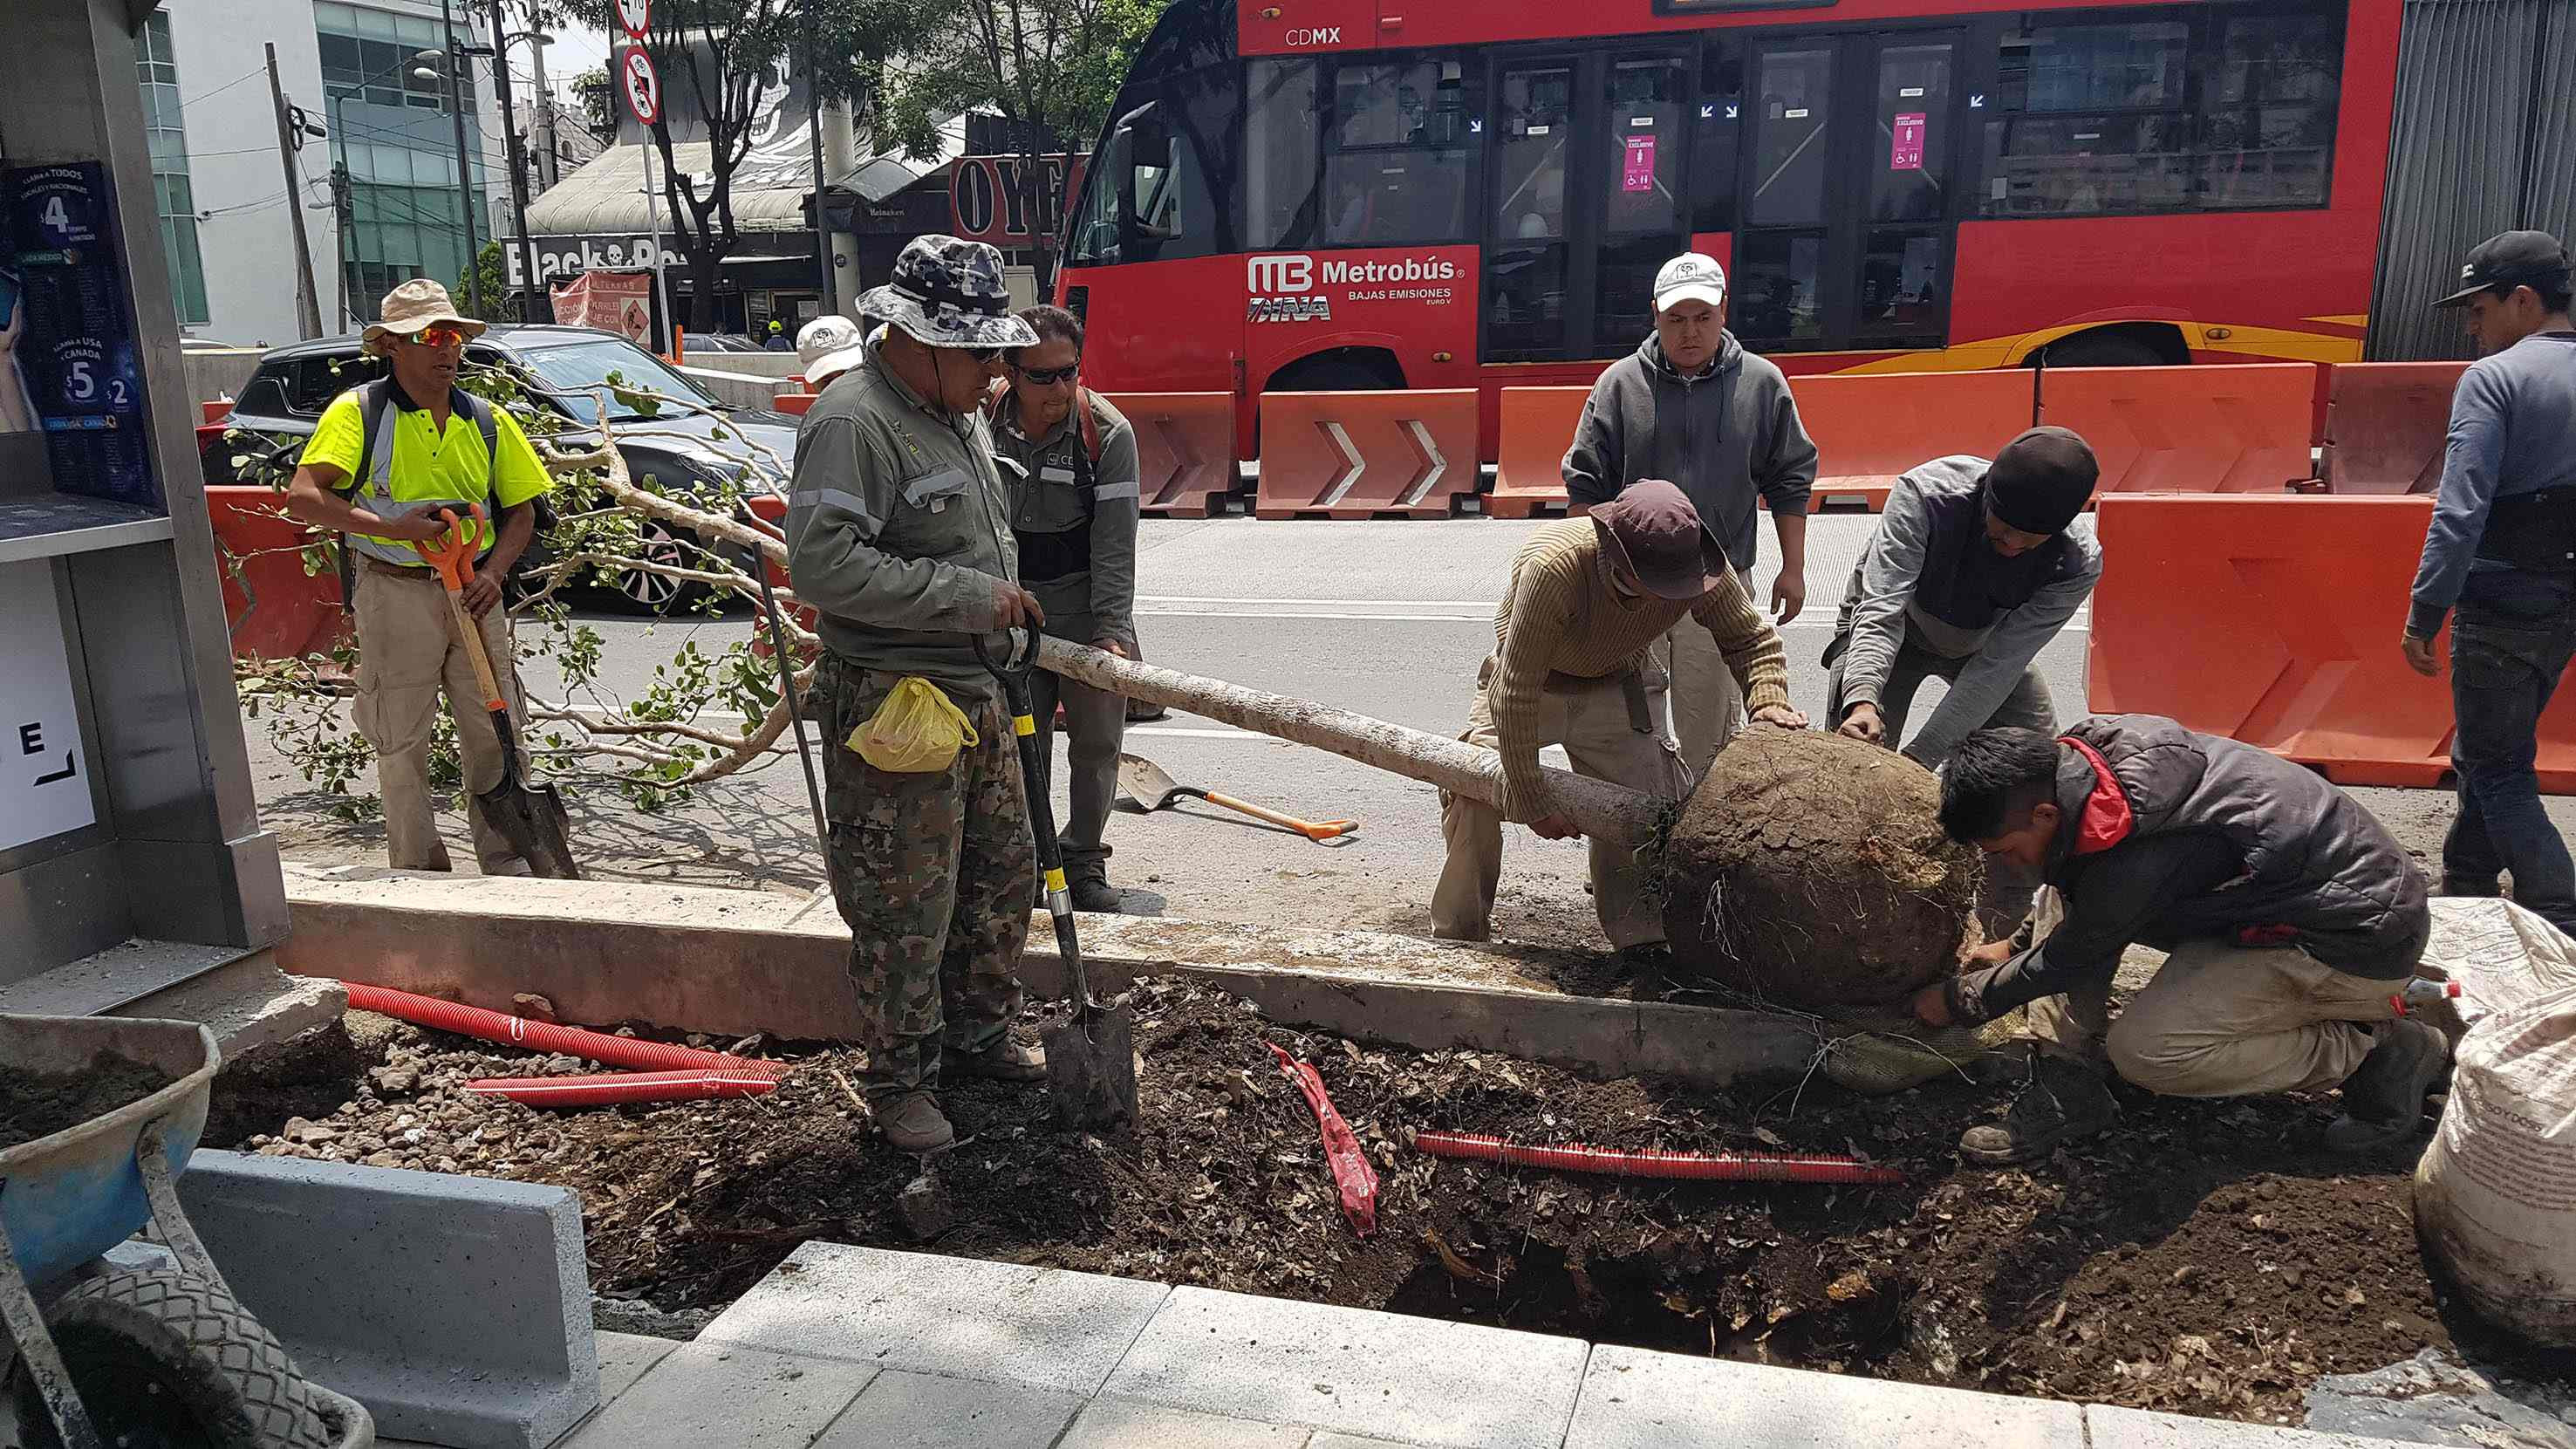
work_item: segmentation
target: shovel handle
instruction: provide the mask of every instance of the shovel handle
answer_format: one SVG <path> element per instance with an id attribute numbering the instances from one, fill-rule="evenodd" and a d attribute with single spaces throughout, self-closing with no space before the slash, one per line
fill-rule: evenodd
<path id="1" fill-rule="evenodd" d="M 453 509 L 440 510 L 450 531 L 435 543 L 416 543 L 412 546 L 433 565 L 444 587 L 449 610 L 468 652 L 487 711 L 499 713 L 506 707 L 477 622 L 462 605 L 463 571 L 475 557 Z M 483 518 L 479 505 L 470 509 L 479 526 Z"/>
<path id="2" fill-rule="evenodd" d="M 1211 803 L 1299 833 L 1318 843 L 1357 832 L 1360 827 L 1356 820 L 1312 822 L 1278 812 L 1217 792 L 1201 792 L 1200 797 Z"/>

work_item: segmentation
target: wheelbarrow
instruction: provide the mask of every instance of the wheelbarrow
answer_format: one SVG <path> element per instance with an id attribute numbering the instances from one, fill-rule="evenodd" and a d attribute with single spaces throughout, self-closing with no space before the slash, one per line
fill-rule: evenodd
<path id="1" fill-rule="evenodd" d="M 0 1014 L 0 1067 L 45 1074 L 84 1073 L 101 1051 L 153 1067 L 173 1079 L 157 1092 L 56 1132 L 0 1151 L 0 1319 L 17 1354 L 9 1374 L 20 1442 L 30 1448 L 99 1449 L 107 1445 L 165 1445 L 190 1449 L 367 1449 L 376 1439 L 364 1407 L 302 1378 L 277 1340 L 235 1299 L 183 1211 L 174 1184 L 202 1134 L 219 1055 L 212 1033 L 200 1025 L 181 1021 Z M 150 1223 L 178 1268 L 121 1272 L 95 1260 Z"/>

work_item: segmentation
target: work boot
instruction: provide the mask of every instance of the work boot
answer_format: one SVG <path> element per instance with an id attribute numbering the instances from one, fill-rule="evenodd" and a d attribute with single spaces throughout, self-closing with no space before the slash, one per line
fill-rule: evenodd
<path id="1" fill-rule="evenodd" d="M 2420 1126 L 2429 1092 L 2439 1080 L 2448 1061 L 2448 1044 L 2440 1030 L 2422 1021 L 2400 1018 L 2373 1027 L 2375 1045 L 2342 1087 L 2344 1112 L 2326 1126 L 2323 1145 L 2332 1152 L 2357 1153 L 2395 1143 L 2411 1135 Z"/>
<path id="2" fill-rule="evenodd" d="M 1006 1036 L 981 1052 L 968 1052 L 952 1047 L 944 1051 L 942 1073 L 1013 1082 L 1030 1082 L 1042 1080 L 1046 1077 L 1046 1059 L 1042 1048 L 1017 1043 Z"/>
<path id="3" fill-rule="evenodd" d="M 870 1107 L 880 1130 L 889 1145 L 908 1154 L 930 1154 L 947 1150 L 955 1145 L 955 1132 L 931 1091 L 915 1089 L 870 1098 Z"/>
<path id="4" fill-rule="evenodd" d="M 2001 1122 L 1982 1124 L 1962 1134 L 1960 1154 L 1968 1163 L 1984 1166 L 2006 1166 L 2042 1159 L 2062 1144 L 2087 1137 L 2114 1124 L 2119 1110 L 2100 1075 L 2083 1065 L 2040 1053 L 2035 1057 L 2027 1083 Z"/>
<path id="5" fill-rule="evenodd" d="M 1078 913 L 1118 914 L 1123 910 L 1123 893 L 1108 883 L 1104 866 L 1077 867 L 1068 872 L 1068 883 L 1073 907 Z"/>

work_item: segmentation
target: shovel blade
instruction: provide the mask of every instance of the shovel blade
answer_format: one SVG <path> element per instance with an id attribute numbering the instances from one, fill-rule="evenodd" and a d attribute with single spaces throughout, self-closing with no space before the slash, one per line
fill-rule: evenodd
<path id="1" fill-rule="evenodd" d="M 1130 1007 L 1122 1005 L 1077 1012 L 1069 1021 L 1043 1029 L 1040 1036 L 1046 1054 L 1049 1088 L 1060 1118 L 1070 1127 L 1119 1134 L 1133 1129 L 1137 1115 L 1138 1092 L 1133 1041 L 1133 1015 Z"/>
<path id="2" fill-rule="evenodd" d="M 579 880 L 583 877 L 568 844 L 568 819 L 560 797 L 549 785 L 530 786 L 506 779 L 499 788 L 476 795 L 476 807 L 486 822 L 505 837 L 537 877 Z"/>
<path id="3" fill-rule="evenodd" d="M 1166 807 L 1183 792 L 1176 781 L 1157 764 L 1139 755 L 1121 753 L 1118 776 L 1120 798 L 1115 802 L 1119 807 L 1138 813 L 1151 813 Z"/>

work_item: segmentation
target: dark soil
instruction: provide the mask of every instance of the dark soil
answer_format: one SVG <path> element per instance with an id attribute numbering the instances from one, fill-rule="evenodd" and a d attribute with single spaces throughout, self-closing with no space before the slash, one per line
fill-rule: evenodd
<path id="1" fill-rule="evenodd" d="M 1722 750 L 1672 826 L 1660 866 L 1666 932 L 1680 966 L 1755 997 L 1802 1009 L 1877 1008 L 1955 969 L 1968 933 L 1981 866 L 1973 850 L 1947 841 L 1938 823 L 1938 786 L 1931 772 L 1894 751 L 1820 732 L 1754 728 Z"/>
<path id="2" fill-rule="evenodd" d="M 964 1083 L 944 1094 L 962 1142 L 934 1166 L 955 1223 L 925 1245 L 940 1252 L 1429 1315 L 1802 1367 L 2250 1419 L 2296 1421 L 2302 1389 L 2321 1375 L 2372 1370 L 2474 1330 L 2449 1324 L 2417 1254 L 2407 1208 L 2411 1154 L 2355 1164 L 2318 1155 L 2312 1145 L 2333 1101 L 2299 1096 L 2205 1103 L 2125 1093 L 2122 1125 L 2025 1172 L 1960 1169 L 1951 1144 L 2010 1095 L 1951 1080 L 1890 1098 L 1856 1098 L 1817 1080 L 1716 1093 L 1636 1080 L 1601 1083 L 1489 1054 L 1385 1051 L 1269 1023 L 1248 1006 L 1204 987 L 1154 982 L 1136 992 L 1144 1127 L 1128 1142 L 1059 1131 L 1043 1087 Z M 388 1052 L 339 1111 L 250 1140 L 257 1151 L 560 1183 L 581 1192 L 595 1289 L 675 1311 L 722 1306 L 807 1240 L 919 1248 L 896 1205 L 918 1165 L 875 1142 L 857 1097 L 855 1053 L 816 1053 L 766 1099 L 548 1114 L 455 1091 L 470 1076 L 589 1070 L 569 1057 L 536 1059 L 380 1023 L 361 1037 Z M 1415 1127 L 1493 1132 L 1537 1143 L 1854 1152 L 1902 1169 L 1905 1185 L 1879 1188 L 1636 1183 L 1429 1158 L 1406 1146 Z M 1361 1242 L 1343 1220 L 1311 1115 L 1266 1050 L 1273 1041 L 1315 1064 L 1381 1174 L 1377 1237 Z"/>
<path id="3" fill-rule="evenodd" d="M 34 1073 L 0 1067 L 0 1151 L 72 1128 L 148 1096 L 170 1084 L 173 1078 L 158 1068 L 102 1051 L 81 1071 L 66 1073 Z"/>

